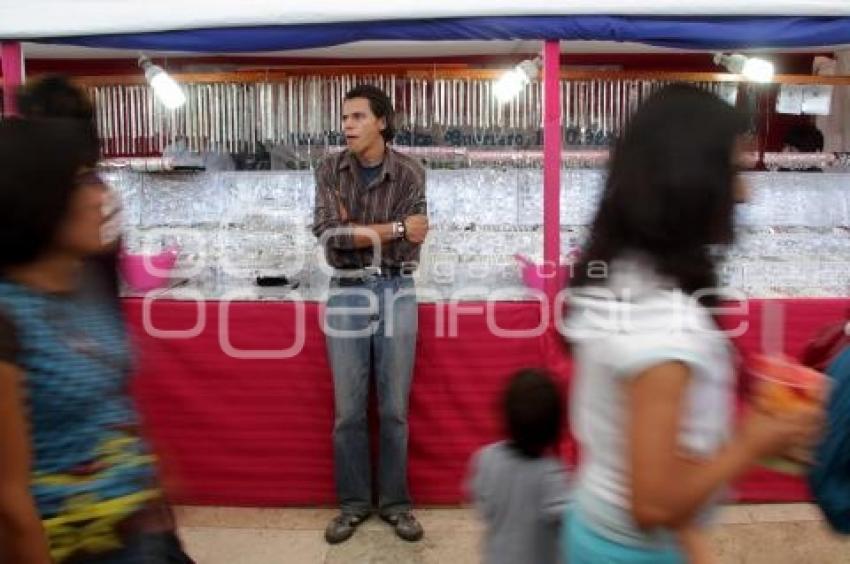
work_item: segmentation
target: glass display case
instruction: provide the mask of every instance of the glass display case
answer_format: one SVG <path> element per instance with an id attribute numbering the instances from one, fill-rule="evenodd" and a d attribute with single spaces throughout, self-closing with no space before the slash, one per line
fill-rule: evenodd
<path id="1" fill-rule="evenodd" d="M 240 296 L 246 299 L 320 299 L 327 288 L 329 270 L 311 230 L 314 182 L 312 171 L 145 173 L 117 169 L 104 172 L 105 179 L 122 195 L 125 247 L 130 253 L 155 253 L 172 245 L 179 248 L 179 258 L 167 286 L 155 292 L 169 298 Z M 499 299 L 527 299 L 516 254 L 538 262 L 542 259 L 542 171 L 537 168 L 501 167 L 428 170 L 427 189 L 431 229 L 416 277 L 422 300 L 486 298 L 499 288 Z M 753 172 L 744 176 L 752 191 L 751 202 L 737 206 L 738 243 L 729 250 L 721 271 L 724 284 L 754 297 L 847 295 L 850 283 L 850 173 Z M 562 171 L 561 214 L 561 260 L 569 262 L 586 237 L 605 178 L 604 169 L 566 169 Z M 285 277 L 288 284 L 261 288 L 256 277 Z M 126 296 L 136 294 L 131 287 L 125 287 Z"/>

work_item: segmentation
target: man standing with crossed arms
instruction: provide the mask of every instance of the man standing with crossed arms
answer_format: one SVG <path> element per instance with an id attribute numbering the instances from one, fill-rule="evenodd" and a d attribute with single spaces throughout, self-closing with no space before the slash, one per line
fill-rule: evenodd
<path id="1" fill-rule="evenodd" d="M 378 400 L 379 424 L 378 513 L 403 540 L 416 541 L 423 537 L 423 529 L 414 516 L 407 483 L 408 403 L 414 365 L 417 328 L 417 304 L 412 276 L 418 265 L 420 250 L 428 231 L 424 168 L 417 162 L 387 146 L 394 136 L 392 103 L 384 92 L 374 86 L 361 85 L 346 93 L 343 106 L 343 126 L 348 149 L 328 157 L 316 169 L 316 196 L 313 230 L 324 246 L 327 260 L 333 270 L 324 321 L 329 362 L 333 373 L 335 409 L 333 437 L 336 488 L 342 511 L 326 526 L 325 539 L 333 544 L 347 540 L 372 512 L 369 436 L 367 413 L 370 375 L 374 372 Z"/>

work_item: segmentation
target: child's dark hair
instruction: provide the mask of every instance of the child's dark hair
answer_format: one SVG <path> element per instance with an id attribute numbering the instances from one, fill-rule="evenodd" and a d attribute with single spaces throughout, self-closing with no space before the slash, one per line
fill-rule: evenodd
<path id="1" fill-rule="evenodd" d="M 540 457 L 547 448 L 557 445 L 561 437 L 565 413 L 565 401 L 561 390 L 549 372 L 541 369 L 523 369 L 512 376 L 503 398 L 504 417 L 511 446 L 523 455 L 532 458 Z"/>
<path id="2" fill-rule="evenodd" d="M 377 87 L 372 85 L 363 84 L 355 87 L 346 93 L 344 100 L 351 100 L 357 98 L 363 98 L 368 100 L 370 108 L 377 119 L 384 118 L 386 123 L 385 129 L 381 131 L 382 136 L 386 142 L 391 142 L 395 136 L 394 119 L 394 109 L 391 101 L 389 97 L 384 91 Z"/>

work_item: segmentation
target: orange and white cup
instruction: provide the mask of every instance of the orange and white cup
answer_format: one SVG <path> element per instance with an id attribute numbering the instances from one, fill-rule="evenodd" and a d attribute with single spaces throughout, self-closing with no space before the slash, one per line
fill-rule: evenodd
<path id="1" fill-rule="evenodd" d="M 827 396 L 829 381 L 828 377 L 822 373 L 800 364 L 793 360 L 783 356 L 763 355 L 755 355 L 750 359 L 749 370 L 754 377 L 754 403 L 756 407 L 768 413 L 780 415 L 822 406 Z M 794 474 L 803 474 L 811 459 L 811 452 L 807 449 L 796 449 L 783 456 L 762 461 L 764 466 L 782 472 Z"/>

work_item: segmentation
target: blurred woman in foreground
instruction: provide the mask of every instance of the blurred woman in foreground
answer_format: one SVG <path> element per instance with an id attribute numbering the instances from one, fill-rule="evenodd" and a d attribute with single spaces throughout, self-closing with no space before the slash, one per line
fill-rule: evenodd
<path id="1" fill-rule="evenodd" d="M 103 209 L 107 191 L 93 171 L 99 153 L 89 125 L 74 120 L 7 120 L 0 122 L 0 377 L 0 547 L 6 562 L 79 564 L 192 562 L 180 549 L 171 515 L 156 484 L 154 460 L 139 434 L 136 412 L 126 389 L 132 363 L 124 331 L 112 305 L 103 300 L 81 298 L 80 286 L 83 259 L 102 250 Z"/>
<path id="2" fill-rule="evenodd" d="M 747 121 L 718 97 L 689 85 L 674 85 L 657 92 L 638 111 L 614 149 L 607 183 L 574 281 L 565 333 L 572 343 L 577 368 L 570 408 L 572 426 L 583 450 L 576 482 L 574 507 L 569 510 L 565 550 L 569 564 L 604 562 L 662 564 L 705 560 L 710 553 L 700 532 L 726 485 L 762 458 L 814 440 L 823 416 L 818 409 L 784 418 L 751 411 L 737 431 L 733 433 L 734 375 L 731 342 L 716 324 L 712 308 L 718 301 L 715 251 L 733 243 L 733 206 L 747 197 L 739 178 L 740 148 Z"/>

